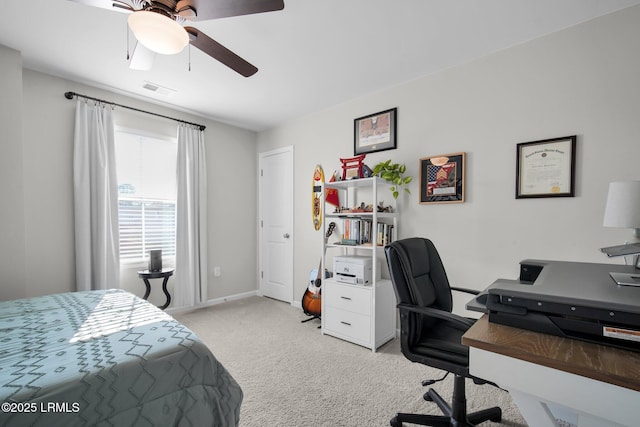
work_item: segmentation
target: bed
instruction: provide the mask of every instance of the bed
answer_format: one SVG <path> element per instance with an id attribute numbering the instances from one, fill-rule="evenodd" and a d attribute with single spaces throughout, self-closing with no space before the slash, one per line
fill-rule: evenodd
<path id="1" fill-rule="evenodd" d="M 75 292 L 0 302 L 0 426 L 89 426 L 237 426 L 243 393 L 238 384 L 198 337 L 186 327 L 148 302 L 122 290 Z"/>

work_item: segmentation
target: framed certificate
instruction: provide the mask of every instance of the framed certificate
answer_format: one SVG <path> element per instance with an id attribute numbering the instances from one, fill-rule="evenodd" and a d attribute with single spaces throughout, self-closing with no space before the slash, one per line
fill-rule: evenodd
<path id="1" fill-rule="evenodd" d="M 567 197 L 574 197 L 575 185 L 575 167 L 576 135 L 564 137 L 517 144 L 516 173 L 516 198 Z"/>

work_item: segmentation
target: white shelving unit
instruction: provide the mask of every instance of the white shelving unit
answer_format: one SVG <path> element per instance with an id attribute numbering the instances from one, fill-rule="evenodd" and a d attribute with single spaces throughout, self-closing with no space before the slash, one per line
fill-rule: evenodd
<path id="1" fill-rule="evenodd" d="M 324 204 L 324 233 L 331 221 L 336 222 L 338 236 L 344 234 L 343 224 L 348 220 L 363 220 L 370 221 L 373 232 L 373 242 L 361 244 L 342 244 L 342 239 L 330 239 L 334 243 L 325 243 L 323 238 L 322 257 L 322 265 L 330 271 L 333 267 L 333 257 L 348 255 L 370 256 L 372 260 L 372 283 L 368 285 L 361 285 L 342 283 L 330 278 L 323 280 L 322 289 L 322 314 L 321 319 L 322 333 L 336 337 L 369 348 L 373 351 L 396 336 L 396 298 L 388 274 L 383 246 L 376 243 L 378 224 L 382 223 L 393 226 L 392 241 L 397 234 L 397 219 L 395 209 L 393 213 L 377 212 L 377 206 L 381 200 L 394 200 L 389 189 L 390 185 L 380 177 L 367 178 L 334 182 L 324 184 L 322 200 L 326 200 L 325 193 L 329 188 L 338 190 L 341 205 L 345 207 L 355 207 L 363 203 L 374 207 L 373 212 L 346 212 L 334 213 L 334 205 Z"/>

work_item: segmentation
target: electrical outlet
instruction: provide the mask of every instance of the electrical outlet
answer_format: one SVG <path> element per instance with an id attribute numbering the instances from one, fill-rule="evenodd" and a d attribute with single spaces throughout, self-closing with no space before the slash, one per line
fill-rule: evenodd
<path id="1" fill-rule="evenodd" d="M 220 277 L 221 275 L 221 268 L 219 266 L 215 266 L 217 267 L 214 267 L 214 277 Z"/>

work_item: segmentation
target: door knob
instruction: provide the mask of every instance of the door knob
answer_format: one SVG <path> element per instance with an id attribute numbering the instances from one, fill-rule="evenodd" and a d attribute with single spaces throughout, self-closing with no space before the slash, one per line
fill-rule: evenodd
<path id="1" fill-rule="evenodd" d="M 285 233 L 284 235 L 283 233 L 283 237 L 286 239 L 289 239 L 290 236 L 289 233 Z"/>

